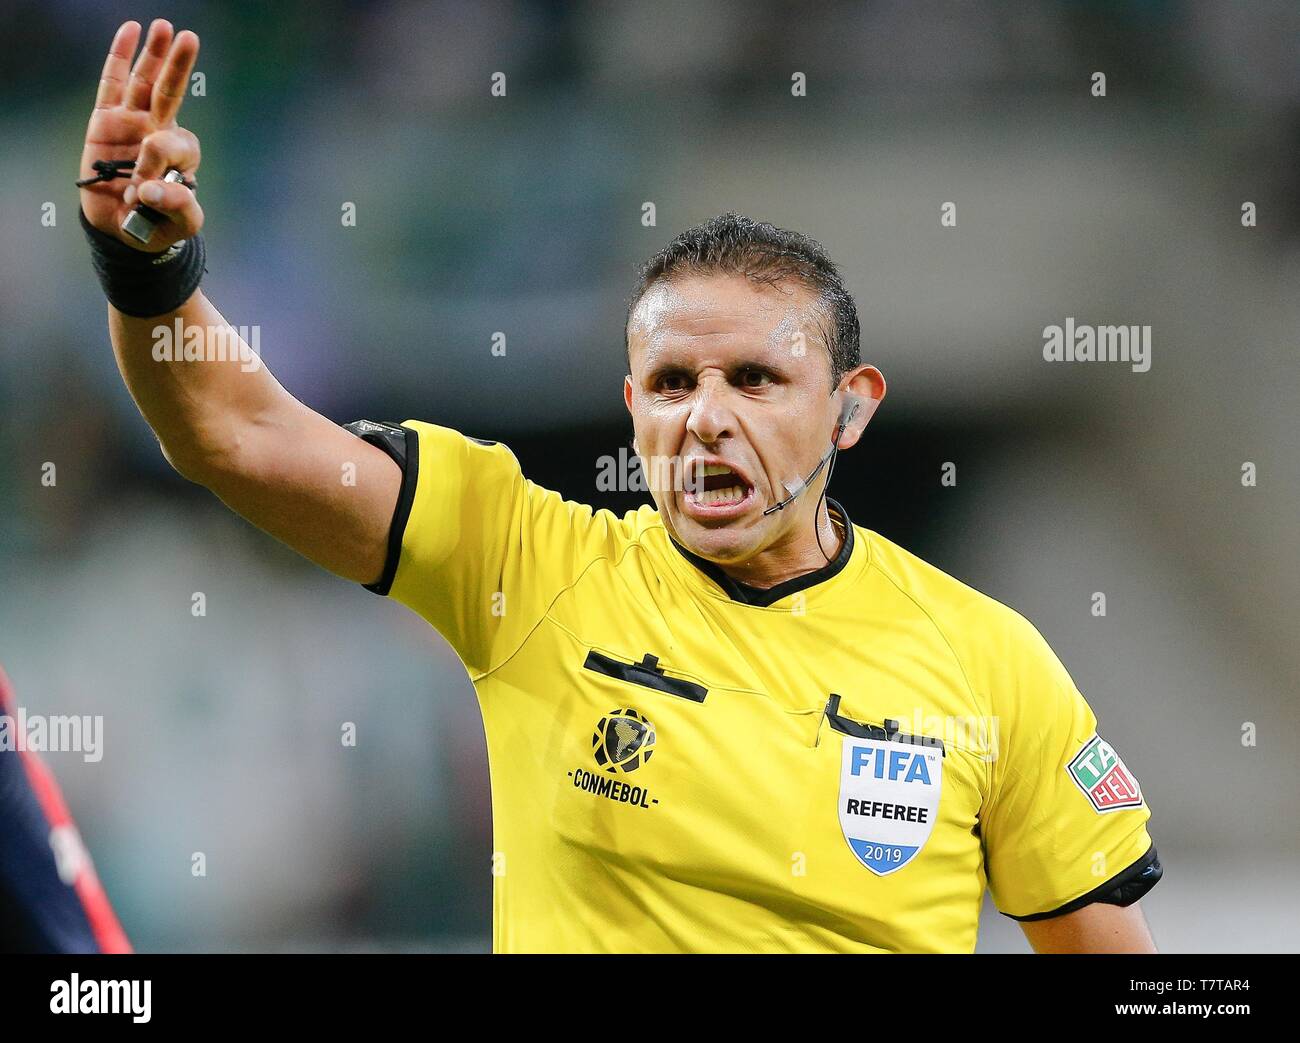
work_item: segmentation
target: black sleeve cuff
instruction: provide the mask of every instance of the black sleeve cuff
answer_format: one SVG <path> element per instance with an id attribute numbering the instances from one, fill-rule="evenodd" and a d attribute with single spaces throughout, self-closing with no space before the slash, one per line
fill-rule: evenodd
<path id="1" fill-rule="evenodd" d="M 366 589 L 380 596 L 388 596 L 400 559 L 404 534 L 413 503 L 418 480 L 419 462 L 419 438 L 415 431 L 395 423 L 361 420 L 344 425 L 345 429 L 387 453 L 402 468 L 403 480 L 390 526 L 385 564 L 380 579 L 372 584 L 362 584 Z"/>
<path id="2" fill-rule="evenodd" d="M 1086 894 L 1054 910 L 1023 916 L 1006 915 L 1011 919 L 1023 922 L 1046 919 L 1068 914 L 1095 902 L 1125 907 L 1139 900 L 1162 878 L 1163 870 L 1153 843 L 1144 856 L 1112 878 Z"/>

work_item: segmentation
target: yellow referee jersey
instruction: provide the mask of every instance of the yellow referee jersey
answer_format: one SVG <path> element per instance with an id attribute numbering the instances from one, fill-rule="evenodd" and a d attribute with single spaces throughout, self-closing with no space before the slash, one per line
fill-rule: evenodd
<path id="1" fill-rule="evenodd" d="M 394 453 L 407 472 L 384 578 L 375 586 L 424 616 L 458 652 L 477 691 L 488 742 L 494 821 L 494 950 L 660 952 L 971 952 L 985 886 L 1001 912 L 1020 919 L 1067 911 L 1100 899 L 1128 905 L 1155 883 L 1162 871 L 1145 825 L 1150 815 L 1137 781 L 1098 731 L 1095 716 L 1046 642 L 1027 619 L 848 519 L 839 505 L 827 500 L 845 537 L 842 552 L 823 569 L 764 591 L 744 586 L 674 542 L 649 504 L 622 516 L 575 503 L 526 479 L 509 448 L 414 420 L 399 427 L 362 421 L 348 428 Z"/>

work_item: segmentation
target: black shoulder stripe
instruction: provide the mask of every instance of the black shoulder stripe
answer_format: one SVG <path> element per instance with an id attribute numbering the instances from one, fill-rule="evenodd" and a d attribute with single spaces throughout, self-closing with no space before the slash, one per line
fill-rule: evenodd
<path id="1" fill-rule="evenodd" d="M 700 703 L 705 701 L 707 691 L 705 687 L 680 679 L 667 677 L 658 665 L 658 658 L 648 652 L 640 663 L 625 663 L 592 650 L 584 663 L 585 668 L 612 678 L 660 691 Z"/>
<path id="2" fill-rule="evenodd" d="M 404 533 L 410 514 L 418 481 L 419 461 L 419 441 L 417 432 L 394 423 L 362 420 L 343 425 L 345 429 L 387 453 L 403 471 L 403 480 L 389 530 L 386 558 L 382 575 L 375 584 L 362 584 L 368 590 L 382 596 L 388 595 L 398 567 Z"/>
<path id="3" fill-rule="evenodd" d="M 1068 914 L 1093 903 L 1109 904 L 1125 907 L 1139 900 L 1160 880 L 1163 874 L 1163 868 L 1153 843 L 1144 856 L 1117 875 L 1086 894 L 1052 911 L 1022 916 L 1004 914 L 1017 921 L 1035 921 Z"/>

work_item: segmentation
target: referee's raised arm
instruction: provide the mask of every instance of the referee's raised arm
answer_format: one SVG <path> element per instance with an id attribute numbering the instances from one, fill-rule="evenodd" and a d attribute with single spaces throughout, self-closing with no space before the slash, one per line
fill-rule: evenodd
<path id="1" fill-rule="evenodd" d="M 81 158 L 81 210 L 97 273 L 109 301 L 108 320 L 117 363 L 134 400 L 158 438 L 166 458 L 180 474 L 210 489 L 239 514 L 331 572 L 360 583 L 374 582 L 383 572 L 389 529 L 403 476 L 390 457 L 292 398 L 197 287 L 205 265 L 201 233 L 204 217 L 192 187 L 201 157 L 198 138 L 175 122 L 199 49 L 199 38 L 189 30 L 175 34 L 169 22 L 155 19 L 133 66 L 142 27 L 132 20 L 118 28 L 105 63 Z"/>

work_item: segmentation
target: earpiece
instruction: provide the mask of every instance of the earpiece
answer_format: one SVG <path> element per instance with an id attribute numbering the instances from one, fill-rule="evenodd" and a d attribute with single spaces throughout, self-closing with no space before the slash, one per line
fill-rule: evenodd
<path id="1" fill-rule="evenodd" d="M 846 393 L 844 404 L 841 411 L 839 419 L 839 424 L 841 431 L 847 427 L 860 408 L 861 400 L 858 396 Z"/>

